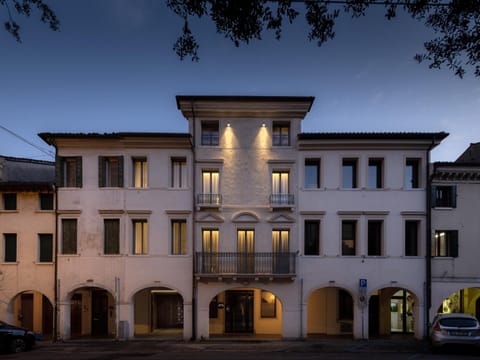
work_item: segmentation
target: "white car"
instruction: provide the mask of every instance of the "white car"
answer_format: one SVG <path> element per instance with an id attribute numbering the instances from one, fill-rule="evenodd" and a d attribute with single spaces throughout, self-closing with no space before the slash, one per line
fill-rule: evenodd
<path id="1" fill-rule="evenodd" d="M 432 345 L 434 349 L 447 344 L 468 344 L 476 346 L 480 346 L 480 324 L 476 317 L 468 314 L 458 313 L 451 313 L 449 314 L 438 314 L 434 319 L 432 323 L 430 337 Z"/>

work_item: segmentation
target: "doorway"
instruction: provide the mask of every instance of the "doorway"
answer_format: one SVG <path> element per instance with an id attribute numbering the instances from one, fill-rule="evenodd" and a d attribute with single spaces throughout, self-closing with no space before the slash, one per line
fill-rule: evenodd
<path id="1" fill-rule="evenodd" d="M 108 295 L 105 291 L 101 290 L 96 291 L 92 291 L 92 336 L 108 336 Z"/>
<path id="2" fill-rule="evenodd" d="M 254 327 L 253 315 L 254 303 L 254 292 L 251 290 L 243 290 L 239 291 L 227 291 L 225 294 L 225 333 L 253 333 Z"/>

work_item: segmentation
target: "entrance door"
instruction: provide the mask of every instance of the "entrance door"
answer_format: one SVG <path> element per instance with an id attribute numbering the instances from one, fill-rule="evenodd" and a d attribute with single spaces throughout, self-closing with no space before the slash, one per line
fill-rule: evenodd
<path id="1" fill-rule="evenodd" d="M 33 294 L 21 294 L 21 326 L 27 329 L 32 330 L 33 330 L 33 313 L 34 309 L 33 308 Z"/>
<path id="2" fill-rule="evenodd" d="M 253 291 L 226 291 L 225 308 L 225 333 L 253 333 L 254 326 L 253 321 Z"/>
<path id="3" fill-rule="evenodd" d="M 400 290 L 393 295 L 390 301 L 391 315 L 391 333 L 413 333 L 414 329 L 413 304 L 413 297 L 409 292 L 404 290 Z"/>
<path id="4" fill-rule="evenodd" d="M 92 336 L 108 336 L 108 295 L 105 291 L 99 290 L 95 291 L 95 289 L 92 293 Z"/>
<path id="5" fill-rule="evenodd" d="M 77 293 L 72 295 L 71 302 L 71 337 L 81 336 L 82 332 L 82 294 Z"/>
<path id="6" fill-rule="evenodd" d="M 369 337 L 376 337 L 380 335 L 380 331 L 379 324 L 380 320 L 379 317 L 380 309 L 379 296 L 377 295 L 372 295 L 370 298 L 368 311 L 369 313 Z"/>
<path id="7" fill-rule="evenodd" d="M 44 294 L 42 297 L 42 331 L 45 337 L 50 338 L 53 334 L 53 307 L 48 299 Z"/>
<path id="8" fill-rule="evenodd" d="M 154 298 L 152 303 L 154 308 L 153 310 L 154 318 L 153 329 L 162 329 L 183 328 L 183 299 L 181 295 L 177 294 L 157 294 L 153 293 Z"/>
<path id="9" fill-rule="evenodd" d="M 255 264 L 254 241 L 254 230 L 249 230 L 241 229 L 237 231 L 237 249 L 238 253 L 237 264 L 237 273 L 243 274 L 248 273 L 254 273 L 255 269 Z"/>

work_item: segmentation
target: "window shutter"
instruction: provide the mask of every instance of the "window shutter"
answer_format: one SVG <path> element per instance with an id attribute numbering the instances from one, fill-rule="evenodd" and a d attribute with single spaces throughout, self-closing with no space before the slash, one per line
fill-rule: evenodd
<path id="1" fill-rule="evenodd" d="M 434 208 L 436 207 L 436 194 L 437 186 L 433 185 L 431 187 L 431 207 Z"/>
<path id="2" fill-rule="evenodd" d="M 5 250 L 4 261 L 7 262 L 16 262 L 17 260 L 17 235 L 15 234 L 6 234 L 4 235 L 5 241 Z"/>
<path id="3" fill-rule="evenodd" d="M 63 181 L 64 177 L 64 158 L 57 155 L 56 157 L 55 164 L 55 182 L 57 187 L 63 187 L 64 185 Z"/>
<path id="4" fill-rule="evenodd" d="M 451 203 L 452 208 L 456 208 L 457 191 L 457 188 L 455 184 L 453 187 L 452 185 L 452 205 Z"/>
<path id="5" fill-rule="evenodd" d="M 82 157 L 76 157 L 76 185 L 77 187 L 81 187 L 83 186 L 82 179 L 83 179 L 82 172 Z"/>
<path id="6" fill-rule="evenodd" d="M 454 231 L 450 231 L 449 238 L 449 256 L 452 257 L 458 257 L 458 231 L 456 230 L 452 230 Z"/>
<path id="7" fill-rule="evenodd" d="M 124 158 L 123 156 L 119 156 L 118 159 L 118 187 L 123 187 L 124 185 Z"/>
<path id="8" fill-rule="evenodd" d="M 106 185 L 106 176 L 105 172 L 106 166 L 106 158 L 102 156 L 99 156 L 98 169 L 98 179 L 99 183 L 98 186 L 101 187 L 105 187 Z"/>

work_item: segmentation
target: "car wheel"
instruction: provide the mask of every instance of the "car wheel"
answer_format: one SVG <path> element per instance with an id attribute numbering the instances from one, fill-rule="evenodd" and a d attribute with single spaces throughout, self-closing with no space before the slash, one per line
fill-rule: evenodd
<path id="1" fill-rule="evenodd" d="M 19 353 L 25 351 L 26 347 L 26 342 L 24 339 L 20 338 L 15 338 L 11 341 L 10 346 L 10 350 L 15 353 Z"/>

